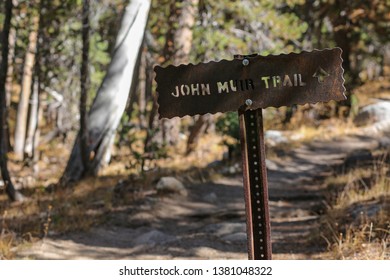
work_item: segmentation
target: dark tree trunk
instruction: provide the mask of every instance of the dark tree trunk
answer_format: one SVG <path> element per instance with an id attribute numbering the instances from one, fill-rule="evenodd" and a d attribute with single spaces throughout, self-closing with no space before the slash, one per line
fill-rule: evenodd
<path id="1" fill-rule="evenodd" d="M 156 116 L 158 107 L 157 100 L 156 96 L 153 94 L 152 87 L 154 74 L 153 73 L 152 67 L 154 63 L 152 56 L 147 52 L 146 61 L 145 74 L 146 78 L 146 82 L 145 95 L 148 100 L 152 100 L 152 107 L 148 119 L 147 124 L 147 132 L 146 137 L 144 143 L 144 150 L 145 154 L 151 152 L 151 144 L 153 140 L 157 139 L 156 134 L 154 130 L 158 127 L 158 117 Z"/>
<path id="2" fill-rule="evenodd" d="M 15 29 L 11 27 L 10 32 L 9 41 L 8 66 L 6 84 L 6 103 L 7 101 L 6 107 L 9 108 L 11 104 L 11 99 L 13 87 L 13 79 L 14 67 L 15 55 L 16 35 L 16 31 Z M 7 126 L 7 143 L 8 149 L 13 149 L 12 145 L 11 144 L 11 135 L 9 126 Z"/>
<path id="3" fill-rule="evenodd" d="M 89 44 L 90 38 L 89 34 L 90 30 L 89 18 L 90 0 L 83 0 L 82 23 L 82 61 L 80 75 L 81 73 L 80 85 L 81 83 L 80 102 L 79 106 L 80 118 L 80 152 L 84 170 L 89 170 L 89 161 L 88 134 L 87 105 L 88 91 L 90 87 L 89 84 Z"/>
<path id="4" fill-rule="evenodd" d="M 16 32 L 17 31 L 13 28 L 10 29 L 9 45 L 8 62 L 8 66 L 6 84 L 7 104 L 6 104 L 8 108 L 10 105 L 11 97 L 13 86 L 13 77 L 14 69 L 13 64 L 15 56 L 16 33 Z"/>
<path id="5" fill-rule="evenodd" d="M 144 144 L 144 153 L 147 154 L 153 152 L 153 144 L 160 138 L 161 140 L 161 137 L 155 137 L 159 134 L 156 128 L 158 128 L 158 120 L 157 111 L 158 109 L 157 98 L 154 94 L 152 97 L 153 101 L 152 108 L 149 116 L 148 123 L 148 127 L 146 136 Z M 162 143 L 157 142 L 160 146 Z"/>
<path id="6" fill-rule="evenodd" d="M 146 109 L 146 89 L 147 85 L 145 84 L 149 81 L 147 81 L 147 70 L 148 72 L 147 53 L 148 51 L 145 43 L 144 46 L 142 53 L 140 67 L 139 86 L 138 105 L 138 109 L 139 121 L 140 127 L 144 128 L 147 126 L 147 122 L 145 117 Z"/>
<path id="7" fill-rule="evenodd" d="M 189 63 L 189 56 L 191 51 L 193 34 L 192 29 L 195 23 L 195 22 L 199 0 L 182 0 L 180 1 L 175 1 L 171 9 L 171 23 L 174 27 L 178 24 L 179 28 L 174 29 L 173 38 L 173 45 L 171 41 L 170 34 L 168 35 L 166 47 L 167 52 L 164 56 L 173 58 L 173 63 L 176 65 Z M 163 120 L 162 124 L 163 136 L 164 142 L 170 145 L 173 145 L 177 143 L 179 139 L 180 125 L 180 118 L 174 118 L 167 120 Z M 179 6 L 177 2 L 180 2 Z"/>
<path id="8" fill-rule="evenodd" d="M 210 116 L 208 115 L 202 115 L 197 119 L 195 123 L 192 127 L 187 141 L 187 146 L 186 151 L 187 155 L 191 153 L 196 147 L 198 141 L 202 134 L 202 133 L 205 129 Z"/>
<path id="9" fill-rule="evenodd" d="M 348 16 L 340 13 L 332 19 L 334 38 L 337 46 L 343 50 L 342 55 L 343 62 L 342 65 L 344 69 L 344 73 L 349 76 L 349 79 L 346 79 L 347 86 L 355 83 L 356 81 L 357 75 L 351 71 L 351 61 L 350 57 L 351 53 L 351 40 L 350 36 L 351 30 L 349 30 Z M 338 102 L 336 106 L 336 114 L 339 115 L 340 106 L 345 106 L 351 110 L 352 105 L 351 101 L 351 94 L 347 94 L 347 99 L 344 101 Z M 344 0 L 337 0 L 334 5 L 336 7 L 336 11 L 342 11 L 347 5 Z"/>
<path id="10" fill-rule="evenodd" d="M 184 1 L 172 1 L 170 8 L 170 15 L 168 19 L 168 31 L 166 34 L 166 39 L 163 51 L 163 55 L 166 62 L 174 60 L 174 56 L 177 48 L 175 40 L 175 35 L 178 31 L 177 26 L 180 24 L 179 19 L 182 9 L 178 7 L 178 2 L 182 3 Z M 165 145 L 176 145 L 178 141 L 179 137 L 180 119 L 176 118 L 171 119 L 165 119 L 160 122 L 160 131 L 159 135 L 161 138 L 161 142 Z M 157 118 L 159 114 L 155 114 Z M 177 61 L 179 64 L 181 62 Z"/>
<path id="11" fill-rule="evenodd" d="M 11 0 L 6 0 L 5 5 L 5 17 L 3 26 L 2 39 L 2 57 L 0 67 L 0 134 L 0 165 L 2 178 L 4 182 L 6 192 L 9 198 L 14 201 L 23 199 L 23 197 L 20 193 L 16 191 L 13 184 L 9 173 L 7 161 L 7 153 L 8 143 L 6 139 L 7 135 L 7 110 L 6 91 L 5 87 L 6 83 L 8 63 L 8 54 L 9 36 L 13 5 Z"/>
<path id="12" fill-rule="evenodd" d="M 297 105 L 293 105 L 291 106 L 286 108 L 285 116 L 283 121 L 283 125 L 285 125 L 285 126 L 289 124 L 294 115 L 298 108 Z"/>
<path id="13" fill-rule="evenodd" d="M 176 65 L 188 63 L 191 49 L 193 36 L 192 29 L 195 23 L 196 16 L 198 15 L 197 8 L 198 8 L 199 0 L 182 0 L 178 1 L 172 1 L 170 8 L 170 15 L 168 19 L 168 24 L 169 26 L 164 47 L 163 54 L 165 62 L 171 62 Z M 156 140 L 152 142 L 161 142 L 168 145 L 176 145 L 179 139 L 180 125 L 180 118 L 175 118 L 171 119 L 165 119 L 161 121 L 160 133 L 153 138 L 155 139 L 161 135 L 162 141 Z M 157 116 L 156 112 L 151 114 Z M 150 130 L 155 130 L 153 126 Z M 157 122 L 156 120 L 151 123 Z"/>

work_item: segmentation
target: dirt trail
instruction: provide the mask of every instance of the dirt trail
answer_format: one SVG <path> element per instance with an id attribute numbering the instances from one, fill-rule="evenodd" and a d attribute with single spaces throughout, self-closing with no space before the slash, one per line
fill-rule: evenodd
<path id="1" fill-rule="evenodd" d="M 74 233 L 58 236 L 50 236 L 28 248 L 19 248 L 16 253 L 17 258 L 48 259 L 247 259 L 244 201 L 241 176 L 238 174 L 231 177 L 223 177 L 217 181 L 191 185 L 187 187 L 189 193 L 187 197 L 158 197 L 154 195 L 146 196 L 143 201 L 135 205 L 116 207 L 105 224 L 83 233 Z M 329 142 L 314 142 L 291 151 L 268 164 L 268 176 L 270 192 L 270 206 L 272 226 L 273 259 L 309 259 L 324 258 L 325 242 L 317 241 L 319 220 L 324 209 L 324 197 L 326 193 L 322 183 L 323 179 L 332 175 L 332 166 L 342 163 L 347 154 L 354 150 L 366 148 L 372 150 L 378 146 L 378 141 L 369 137 L 351 136 Z"/>

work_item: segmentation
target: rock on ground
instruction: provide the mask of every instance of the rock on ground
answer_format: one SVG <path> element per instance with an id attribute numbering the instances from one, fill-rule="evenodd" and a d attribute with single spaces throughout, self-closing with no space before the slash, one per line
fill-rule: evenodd
<path id="1" fill-rule="evenodd" d="M 189 195 L 186 189 L 182 183 L 177 179 L 173 177 L 161 177 L 156 186 L 157 191 L 158 193 L 167 194 L 177 194 L 185 196 Z"/>
<path id="2" fill-rule="evenodd" d="M 372 104 L 366 106 L 362 108 L 356 117 L 355 116 L 354 123 L 358 126 L 364 126 L 369 124 L 382 122 L 386 121 L 386 122 L 390 121 L 390 101 L 379 101 L 379 102 Z"/>

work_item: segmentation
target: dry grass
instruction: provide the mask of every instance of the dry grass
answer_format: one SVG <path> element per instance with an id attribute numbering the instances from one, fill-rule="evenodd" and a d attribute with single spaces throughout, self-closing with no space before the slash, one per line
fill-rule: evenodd
<path id="1" fill-rule="evenodd" d="M 359 102 L 359 105 L 362 106 L 367 105 L 373 103 L 375 98 L 389 98 L 390 94 L 390 80 L 388 76 L 387 77 L 383 77 L 378 79 L 379 80 L 370 81 L 355 89 L 354 92 L 358 98 Z"/>
<path id="2" fill-rule="evenodd" d="M 2 233 L 0 236 L 0 260 L 12 259 L 13 258 L 13 254 L 12 249 L 14 246 L 15 245 L 14 242 L 15 239 L 14 234 L 8 233 Z"/>
<path id="3" fill-rule="evenodd" d="M 390 228 L 384 229 L 380 227 L 376 227 L 374 223 L 370 223 L 356 227 L 356 226 L 348 228 L 344 233 L 333 232 L 332 242 L 328 240 L 330 255 L 332 259 L 343 259 L 366 260 L 379 260 L 390 259 L 389 250 L 389 240 Z M 382 237 L 378 238 L 379 233 Z"/>
<path id="4" fill-rule="evenodd" d="M 353 169 L 349 172 L 327 180 L 327 185 L 337 194 L 331 196 L 329 210 L 324 221 L 324 233 L 323 238 L 328 241 L 329 251 L 333 258 L 340 259 L 390 259 L 390 179 L 388 175 L 390 170 L 388 163 L 382 161 L 374 163 L 371 167 Z"/>
<path id="5" fill-rule="evenodd" d="M 309 143 L 316 140 L 330 140 L 334 138 L 339 136 L 343 136 L 353 134 L 357 132 L 357 129 L 351 120 L 330 119 L 332 120 L 323 121 L 320 126 L 312 126 L 303 124 L 298 128 L 289 136 L 290 140 L 297 143 Z"/>
<path id="6" fill-rule="evenodd" d="M 22 203 L 10 203 L 6 200 L 2 200 L 0 204 L 1 225 L 0 232 L 0 259 L 9 259 L 13 257 L 12 253 L 16 247 L 25 245 L 48 236 L 62 233 L 87 231 L 93 226 L 104 222 L 107 216 L 106 214 L 112 209 L 112 202 L 113 188 L 118 181 L 124 178 L 112 177 L 104 177 L 100 178 L 91 178 L 83 180 L 71 188 L 67 189 L 59 189 L 51 193 L 46 192 L 42 189 L 37 188 L 28 195 L 28 200 Z"/>
<path id="7" fill-rule="evenodd" d="M 224 153 L 228 149 L 222 144 L 222 137 L 217 135 L 204 135 L 199 141 L 197 147 L 194 152 L 187 156 L 185 155 L 186 151 L 186 141 L 181 141 L 178 146 L 173 149 L 168 147 L 168 154 L 171 155 L 169 158 L 164 159 L 160 159 L 157 163 L 158 167 L 174 170 L 180 171 L 187 170 L 193 168 L 204 168 L 210 163 L 217 160 L 221 160 Z"/>

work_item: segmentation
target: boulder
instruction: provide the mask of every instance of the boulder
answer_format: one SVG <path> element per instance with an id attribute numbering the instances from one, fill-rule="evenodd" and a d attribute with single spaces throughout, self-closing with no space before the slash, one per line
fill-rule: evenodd
<path id="1" fill-rule="evenodd" d="M 355 125 L 360 126 L 364 126 L 370 124 L 382 122 L 386 122 L 390 121 L 390 101 L 382 100 L 382 101 L 362 107 L 357 115 L 354 120 Z"/>
<path id="2" fill-rule="evenodd" d="M 186 189 L 182 183 L 177 179 L 173 177 L 161 177 L 156 186 L 156 189 L 158 193 L 163 194 L 177 194 L 185 196 L 189 195 Z"/>

